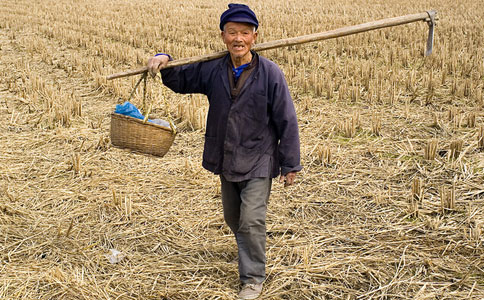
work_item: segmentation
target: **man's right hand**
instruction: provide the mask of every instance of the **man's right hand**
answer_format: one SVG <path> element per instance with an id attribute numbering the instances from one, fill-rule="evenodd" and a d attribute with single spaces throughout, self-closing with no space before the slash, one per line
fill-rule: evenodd
<path id="1" fill-rule="evenodd" d="M 169 61 L 169 57 L 166 55 L 160 55 L 152 57 L 148 60 L 147 66 L 148 70 L 152 77 L 155 77 L 158 72 L 167 65 Z"/>

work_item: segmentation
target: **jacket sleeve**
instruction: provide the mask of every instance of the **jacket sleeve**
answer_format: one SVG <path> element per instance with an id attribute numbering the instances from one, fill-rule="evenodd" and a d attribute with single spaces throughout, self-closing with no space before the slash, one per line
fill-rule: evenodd
<path id="1" fill-rule="evenodd" d="M 290 172 L 298 172 L 303 168 L 300 164 L 300 146 L 299 133 L 296 114 L 294 106 L 286 81 L 282 72 L 275 64 L 270 75 L 270 93 L 272 96 L 271 110 L 272 120 L 275 126 L 277 137 L 279 140 L 278 151 L 279 161 L 281 168 L 281 174 L 285 175 Z"/>
<path id="2" fill-rule="evenodd" d="M 161 70 L 161 74 L 163 83 L 172 90 L 177 93 L 187 94 L 188 93 L 198 93 L 207 94 L 206 87 L 206 79 L 209 78 L 210 74 L 208 74 L 207 68 L 204 68 L 204 63 L 196 63 L 192 64 Z"/>

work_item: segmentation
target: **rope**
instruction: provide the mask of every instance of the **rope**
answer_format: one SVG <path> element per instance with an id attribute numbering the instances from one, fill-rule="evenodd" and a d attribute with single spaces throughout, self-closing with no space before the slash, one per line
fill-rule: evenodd
<path id="1" fill-rule="evenodd" d="M 130 101 L 132 97 L 134 94 L 134 93 L 139 85 L 144 78 L 145 80 L 147 76 L 147 72 L 143 73 L 142 75 L 132 90 L 130 94 L 130 96 L 129 96 L 127 101 Z M 146 80 L 145 83 L 146 85 Z"/>
<path id="2" fill-rule="evenodd" d="M 152 102 L 146 111 L 146 104 L 147 78 L 148 72 L 144 72 L 136 84 L 131 92 L 129 97 L 127 101 L 130 101 L 136 90 L 141 82 L 143 80 L 143 102 L 142 109 L 145 116 L 143 122 L 146 123 L 148 119 L 152 109 Z M 161 95 L 163 103 L 166 113 L 168 117 L 168 121 L 173 134 L 177 134 L 176 128 L 172 120 L 171 115 L 168 108 L 168 104 L 164 95 L 164 86 L 161 79 L 161 75 L 157 74 L 154 79 L 160 84 L 161 88 Z"/>
<path id="3" fill-rule="evenodd" d="M 157 74 L 155 77 L 155 81 L 156 81 L 160 84 L 161 88 L 161 95 L 164 107 L 165 107 L 165 110 L 168 117 L 168 121 L 170 125 L 171 131 L 172 129 L 173 134 L 176 134 L 176 128 L 172 120 L 171 115 L 168 108 L 168 104 L 166 100 L 166 98 L 164 94 L 164 89 L 165 87 L 162 82 L 161 74 Z"/>

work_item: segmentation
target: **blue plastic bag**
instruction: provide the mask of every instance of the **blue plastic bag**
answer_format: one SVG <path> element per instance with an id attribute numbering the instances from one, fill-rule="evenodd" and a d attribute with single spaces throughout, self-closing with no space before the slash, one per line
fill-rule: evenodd
<path id="1" fill-rule="evenodd" d="M 116 105 L 115 112 L 116 113 L 144 120 L 144 117 L 136 106 L 131 103 L 127 101 L 121 105 L 119 104 Z M 155 120 L 148 119 L 148 122 L 152 123 L 168 128 L 170 128 L 170 123 L 164 120 L 158 119 L 153 119 Z"/>
<path id="2" fill-rule="evenodd" d="M 115 112 L 116 113 L 120 114 L 125 115 L 139 119 L 144 119 L 144 117 L 136 106 L 131 103 L 127 101 L 121 105 L 119 104 L 116 105 Z"/>

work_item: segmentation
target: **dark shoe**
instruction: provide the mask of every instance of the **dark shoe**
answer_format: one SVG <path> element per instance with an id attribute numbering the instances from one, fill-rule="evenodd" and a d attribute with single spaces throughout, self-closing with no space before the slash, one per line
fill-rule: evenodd
<path id="1" fill-rule="evenodd" d="M 245 300 L 256 299 L 261 294 L 263 285 L 262 283 L 258 284 L 254 284 L 250 283 L 251 284 L 243 284 L 242 288 L 239 294 L 239 299 L 241 300 Z"/>

